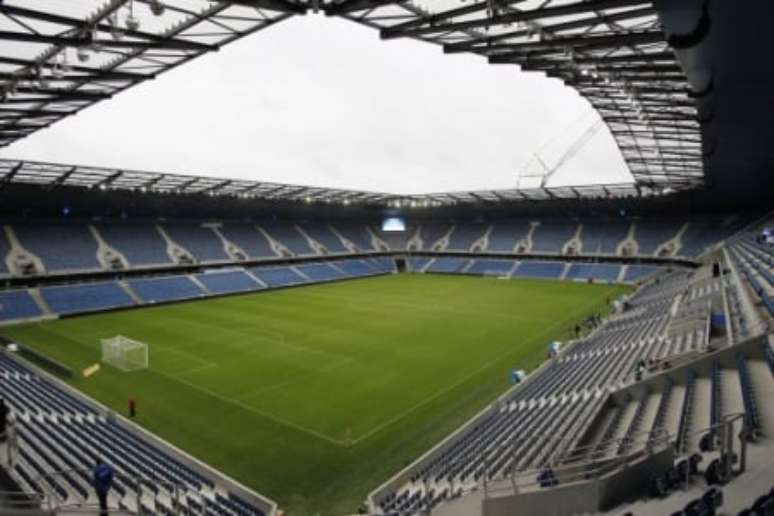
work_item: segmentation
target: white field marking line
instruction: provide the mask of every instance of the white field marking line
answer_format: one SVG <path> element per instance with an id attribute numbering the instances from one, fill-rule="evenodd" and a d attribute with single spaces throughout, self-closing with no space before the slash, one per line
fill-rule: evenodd
<path id="1" fill-rule="evenodd" d="M 357 444 L 382 430 L 384 428 L 396 422 L 430 402 L 460 385 L 476 374 L 489 367 L 515 351 L 515 349 L 511 349 L 506 352 L 491 360 L 453 384 L 442 389 L 430 397 L 423 400 L 405 411 L 386 421 L 378 425 L 364 434 L 351 441 L 352 445 Z M 567 322 L 576 318 L 578 314 L 583 312 L 593 305 L 598 300 L 610 294 L 606 292 L 594 299 L 594 303 L 585 306 L 580 310 L 550 326 L 544 331 L 527 341 L 531 343 L 541 338 L 546 334 L 551 332 L 558 326 L 566 324 Z"/>
<path id="2" fill-rule="evenodd" d="M 166 373 L 173 376 L 186 375 L 206 370 L 217 367 L 219 365 L 213 362 L 204 365 L 177 372 L 171 373 Z"/>
<path id="3" fill-rule="evenodd" d="M 269 391 L 277 389 L 293 383 L 296 377 L 290 378 L 281 382 L 252 390 L 234 399 L 241 401 L 245 401 L 252 399 Z M 330 371 L 354 361 L 354 358 L 350 357 L 317 370 L 316 369 L 315 373 Z"/>
<path id="4" fill-rule="evenodd" d="M 292 382 L 290 379 L 281 382 L 258 388 L 250 391 L 233 399 L 239 402 L 243 402 L 253 398 L 260 394 L 263 394 L 269 391 L 284 387 Z"/>
<path id="5" fill-rule="evenodd" d="M 345 447 L 349 444 L 346 441 L 334 439 L 319 432 L 268 413 L 266 413 L 243 403 L 235 399 L 224 396 L 205 388 L 182 379 L 160 371 L 153 371 L 156 373 L 187 386 L 192 389 L 197 390 L 207 395 L 229 404 L 234 405 L 242 409 L 253 413 L 282 425 L 289 427 L 301 432 L 325 441 L 340 447 Z"/>
<path id="6" fill-rule="evenodd" d="M 484 312 L 472 310 L 459 310 L 446 306 L 442 306 L 439 302 L 423 304 L 416 304 L 395 300 L 387 300 L 383 297 L 379 296 L 362 296 L 354 300 L 350 297 L 330 295 L 326 294 L 300 293 L 297 295 L 324 299 L 328 299 L 342 302 L 346 302 L 347 308 L 363 311 L 378 313 L 384 313 L 383 309 L 363 304 L 363 301 L 389 306 L 397 306 L 405 308 L 410 308 L 417 311 L 439 311 L 446 312 L 458 315 L 481 315 L 492 316 L 503 319 L 512 320 L 532 321 L 535 319 L 521 316 L 516 312 L 509 314 L 494 312 Z"/>
<path id="7" fill-rule="evenodd" d="M 276 344 L 307 353 L 320 355 L 324 355 L 336 358 L 342 358 L 342 355 L 319 349 L 288 342 L 286 336 L 278 332 L 269 332 L 265 335 L 248 333 L 231 328 L 214 325 L 199 321 L 194 321 L 184 318 L 172 316 L 172 318 L 191 324 L 212 329 L 218 332 L 234 334 L 240 338 L 230 341 L 224 338 L 221 343 L 245 353 L 254 353 L 263 351 L 259 348 L 255 348 L 250 344 L 237 341 L 263 341 Z M 318 335 L 323 332 L 317 332 Z"/>

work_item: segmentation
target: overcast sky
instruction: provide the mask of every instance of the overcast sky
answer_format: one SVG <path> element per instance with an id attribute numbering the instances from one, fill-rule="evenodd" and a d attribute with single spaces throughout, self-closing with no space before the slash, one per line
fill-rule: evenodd
<path id="1" fill-rule="evenodd" d="M 514 188 L 519 171 L 535 167 L 529 160 L 537 151 L 550 167 L 597 118 L 589 104 L 569 88 L 540 74 L 519 72 L 515 66 L 489 65 L 480 56 L 443 54 L 439 47 L 411 40 L 381 41 L 376 31 L 341 19 L 309 15 L 293 18 L 223 48 L 81 112 L 0 151 L 0 157 L 194 174 L 408 194 L 458 190 Z M 609 132 L 603 127 L 578 154 L 556 173 L 551 184 L 620 183 L 631 179 Z"/>

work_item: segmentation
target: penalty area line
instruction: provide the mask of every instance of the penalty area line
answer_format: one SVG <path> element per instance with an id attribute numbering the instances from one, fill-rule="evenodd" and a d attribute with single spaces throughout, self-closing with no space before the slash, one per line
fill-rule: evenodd
<path id="1" fill-rule="evenodd" d="M 321 433 L 268 413 L 264 412 L 239 401 L 219 394 L 210 390 L 177 377 L 160 371 L 153 371 L 156 373 L 204 394 L 219 400 L 260 416 L 287 427 L 292 428 L 298 431 L 325 441 L 331 444 L 341 447 L 346 447 L 352 444 L 346 441 L 334 439 Z"/>

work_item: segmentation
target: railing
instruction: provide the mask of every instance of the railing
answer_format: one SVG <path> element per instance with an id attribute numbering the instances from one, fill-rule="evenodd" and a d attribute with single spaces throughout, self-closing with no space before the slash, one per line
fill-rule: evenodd
<path id="1" fill-rule="evenodd" d="M 462 497 L 473 491 L 481 490 L 485 499 L 494 496 L 514 495 L 528 491 L 535 491 L 576 482 L 591 481 L 630 466 L 637 462 L 675 446 L 676 436 L 659 429 L 655 431 L 640 432 L 623 437 L 583 446 L 577 446 L 578 437 L 558 437 L 545 440 L 538 436 L 516 437 L 508 443 L 484 449 L 430 470 L 423 475 L 416 487 L 425 496 L 436 483 L 425 479 L 444 475 L 456 465 L 470 468 L 472 463 L 476 464 L 474 471 L 479 470 L 480 479 L 463 483 L 452 480 L 448 486 L 452 492 Z M 711 432 L 721 455 L 732 454 L 739 457 L 736 470 L 728 474 L 740 474 L 746 470 L 746 449 L 748 433 L 743 413 L 725 415 L 719 423 L 687 434 L 687 438 L 702 436 Z M 522 445 L 531 441 L 545 450 L 555 450 L 547 454 L 548 458 L 536 465 L 502 474 L 500 465 L 492 472 L 492 458 L 497 457 L 499 461 L 504 454 L 512 453 L 515 462 L 518 454 L 524 450 Z M 422 501 L 419 508 L 409 512 L 389 511 L 390 515 L 412 516 L 433 514 L 434 508 Z M 693 453 L 675 453 L 675 463 L 690 457 Z M 378 504 L 372 497 L 371 508 L 374 512 Z M 738 455 L 734 444 L 736 435 L 739 443 Z M 631 452 L 619 455 L 622 446 Z M 597 458 L 600 453 L 610 457 Z"/>
<path id="2" fill-rule="evenodd" d="M 171 510 L 173 514 L 184 514 L 189 515 L 206 514 L 205 504 L 200 492 L 189 486 L 152 478 L 132 476 L 116 472 L 113 483 L 120 482 L 126 489 L 126 495 L 122 498 L 124 502 L 129 498 L 133 503 L 124 503 L 124 507 L 110 506 L 111 513 L 126 514 L 143 514 L 142 503 L 144 494 L 152 492 L 154 500 L 158 498 L 158 488 L 163 489 L 162 495 L 167 498 L 168 503 L 166 507 Z M 39 495 L 39 507 L 57 514 L 71 512 L 99 513 L 99 506 L 94 497 L 90 496 L 79 501 L 72 501 L 71 496 L 63 500 L 54 485 L 67 486 L 71 485 L 67 479 L 81 477 L 90 478 L 93 470 L 83 468 L 79 469 L 67 469 L 40 475 L 32 480 L 44 490 Z M 186 499 L 196 499 L 198 512 L 194 510 L 192 506 L 183 502 Z"/>

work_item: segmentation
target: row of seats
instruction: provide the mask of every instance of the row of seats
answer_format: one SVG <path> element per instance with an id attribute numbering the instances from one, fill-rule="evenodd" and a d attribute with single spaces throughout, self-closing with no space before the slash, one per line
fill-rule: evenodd
<path id="1" fill-rule="evenodd" d="M 744 235 L 740 235 L 735 241 L 729 243 L 729 254 L 734 263 L 751 288 L 760 299 L 763 305 L 768 311 L 770 315 L 774 315 L 774 245 L 761 243 L 755 239 L 755 232 L 760 230 L 760 226 Z M 770 227 L 772 223 L 768 223 L 761 227 Z"/>
<path id="2" fill-rule="evenodd" d="M 625 265 L 606 263 L 573 263 L 539 260 L 519 261 L 504 259 L 445 257 L 432 258 L 426 257 L 412 257 L 408 259 L 408 269 L 415 272 L 440 273 L 452 274 L 454 273 L 493 276 L 501 276 L 546 279 L 562 279 L 584 281 L 617 282 L 624 268 L 623 282 L 639 282 L 664 269 L 658 266 Z"/>
<path id="3" fill-rule="evenodd" d="M 394 271 L 394 264 L 390 258 L 367 258 L 354 260 L 340 260 L 331 262 L 302 264 L 295 266 L 269 267 L 254 267 L 249 270 L 239 269 L 215 270 L 193 275 L 176 275 L 159 277 L 128 279 L 122 282 L 116 280 L 67 285 L 49 286 L 39 288 L 40 297 L 50 313 L 64 315 L 127 307 L 139 304 L 148 304 L 195 299 L 212 295 L 231 294 L 256 291 L 264 289 L 390 273 Z M 11 321 L 29 319 L 44 316 L 45 312 L 29 290 L 0 291 L 0 321 Z"/>
<path id="4" fill-rule="evenodd" d="M 543 473 L 546 466 L 593 458 L 601 460 L 641 451 L 648 441 L 637 436 L 660 429 L 677 438 L 677 450 L 687 453 L 704 449 L 696 431 L 717 423 L 723 415 L 745 411 L 751 429 L 760 428 L 761 407 L 748 356 L 739 356 L 735 365 L 714 364 L 709 375 L 703 370 L 693 371 L 678 382 L 669 381 L 637 398 L 611 408 L 604 405 L 609 390 L 636 382 L 635 365 L 641 361 L 667 360 L 687 352 L 708 349 L 709 341 L 705 326 L 687 326 L 684 333 L 674 333 L 701 300 L 685 300 L 685 294 L 694 290 L 715 296 L 722 295 L 704 273 L 678 270 L 663 275 L 643 286 L 628 299 L 624 311 L 612 316 L 591 334 L 529 376 L 526 381 L 458 435 L 430 459 L 416 466 L 404 484 L 379 493 L 372 501 L 382 514 L 417 512 L 476 488 L 484 476 L 495 481 L 516 471 L 542 471 L 534 481 L 545 487 L 555 485 L 557 478 Z M 763 351 L 768 368 L 774 371 L 774 351 L 767 345 Z M 601 422 L 592 435 L 585 435 L 593 421 Z M 432 262 L 416 263 L 432 271 Z M 476 267 L 473 263 L 467 267 L 468 273 Z M 440 502 L 435 498 L 440 492 L 442 497 Z"/>
<path id="5" fill-rule="evenodd" d="M 103 269 L 97 257 L 101 242 L 120 253 L 132 268 L 173 264 L 183 259 L 173 245 L 183 250 L 183 255 L 201 263 L 251 259 L 274 258 L 288 251 L 291 255 L 304 256 L 385 250 L 437 250 L 513 252 L 530 236 L 532 253 L 562 254 L 582 223 L 578 251 L 583 254 L 618 254 L 619 247 L 628 237 L 633 223 L 636 246 L 631 254 L 651 256 L 665 243 L 674 238 L 686 221 L 635 221 L 628 219 L 593 219 L 582 221 L 544 221 L 530 231 L 530 221 L 520 220 L 496 221 L 492 223 L 422 224 L 401 234 L 384 233 L 366 224 L 342 222 L 331 225 L 314 222 L 261 221 L 257 223 L 227 222 L 210 225 L 191 222 L 77 221 L 47 220 L 12 222 L 8 224 L 25 250 L 40 258 L 47 273 Z M 729 236 L 742 223 L 707 219 L 688 221 L 687 230 L 682 233 L 681 244 L 671 255 L 694 257 L 711 245 Z M 11 250 L 5 234 L 0 232 L 0 275 L 8 272 L 5 260 Z"/>
<path id="6" fill-rule="evenodd" d="M 10 406 L 14 416 L 18 447 L 18 454 L 12 471 L 23 488 L 43 494 L 56 493 L 60 504 L 75 507 L 96 502 L 91 482 L 91 468 L 97 459 L 107 461 L 114 467 L 116 474 L 110 499 L 111 506 L 134 512 L 138 507 L 142 514 L 173 514 L 188 513 L 233 516 L 263 516 L 265 512 L 160 448 L 115 422 L 108 420 L 93 407 L 37 374 L 5 353 L 0 353 L 0 394 Z M 137 481 L 142 484 L 144 494 L 140 500 L 137 495 Z"/>

